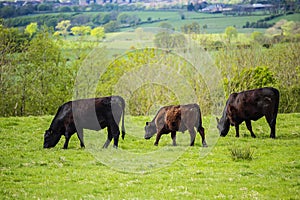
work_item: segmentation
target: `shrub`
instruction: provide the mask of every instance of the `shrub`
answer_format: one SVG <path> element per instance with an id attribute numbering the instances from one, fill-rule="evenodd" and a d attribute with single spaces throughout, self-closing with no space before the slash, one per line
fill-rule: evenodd
<path id="1" fill-rule="evenodd" d="M 275 85 L 276 81 L 274 77 L 273 76 L 273 72 L 267 67 L 257 66 L 259 67 L 249 68 L 245 68 L 239 73 L 235 73 L 235 76 L 229 81 L 225 81 L 225 87 L 230 88 L 230 92 L 234 92 L 263 87 Z"/>

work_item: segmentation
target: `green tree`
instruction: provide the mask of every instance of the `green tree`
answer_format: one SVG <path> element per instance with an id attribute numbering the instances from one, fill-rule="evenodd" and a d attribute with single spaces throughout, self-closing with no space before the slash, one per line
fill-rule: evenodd
<path id="1" fill-rule="evenodd" d="M 122 14 L 118 15 L 117 20 L 119 23 L 124 24 L 129 24 L 131 16 L 129 14 L 125 13 L 120 13 Z"/>
<path id="2" fill-rule="evenodd" d="M 283 32 L 284 37 L 285 36 L 289 36 L 288 37 L 298 33 L 300 33 L 300 24 L 293 21 L 288 21 L 282 25 L 281 28 Z"/>
<path id="3" fill-rule="evenodd" d="M 251 35 L 251 37 L 252 39 L 260 44 L 265 45 L 270 45 L 271 43 L 270 39 L 262 33 L 257 31 L 254 31 Z"/>
<path id="4" fill-rule="evenodd" d="M 174 28 L 171 24 L 166 22 L 163 22 L 159 24 L 159 27 L 165 29 L 174 30 Z"/>
<path id="5" fill-rule="evenodd" d="M 110 22 L 111 20 L 111 15 L 109 14 L 104 14 L 101 19 L 101 24 L 106 24 Z"/>
<path id="6" fill-rule="evenodd" d="M 232 38 L 237 38 L 238 34 L 238 32 L 236 28 L 232 26 L 230 26 L 226 28 L 225 31 L 225 37 L 227 38 L 229 43 L 231 42 Z"/>
<path id="7" fill-rule="evenodd" d="M 276 80 L 272 71 L 267 67 L 261 66 L 257 66 L 259 67 L 249 68 L 244 68 L 241 72 L 237 74 L 232 78 L 228 81 L 225 81 L 225 87 L 228 87 L 232 89 L 229 93 L 241 91 L 251 89 L 259 88 L 269 86 L 275 86 L 276 82 Z"/>
<path id="8" fill-rule="evenodd" d="M 15 15 L 16 9 L 12 6 L 5 6 L 1 8 L 0 9 L 0 17 L 3 18 L 13 17 Z"/>
<path id="9" fill-rule="evenodd" d="M 92 20 L 93 24 L 98 25 L 103 25 L 102 22 L 103 15 L 100 13 L 96 15 L 92 18 Z"/>
<path id="10" fill-rule="evenodd" d="M 68 6 L 64 6 L 59 8 L 59 12 L 72 12 L 72 8 Z"/>
<path id="11" fill-rule="evenodd" d="M 2 21 L 0 19 L 0 80 L 0 101 L 3 103 L 0 103 L 0 116 L 5 116 L 16 115 L 18 114 L 17 110 L 18 104 L 18 92 L 15 87 L 18 86 L 18 79 L 15 75 L 19 61 L 20 56 L 27 47 L 28 42 L 28 38 L 16 28 L 7 28 L 2 25 Z"/>
<path id="12" fill-rule="evenodd" d="M 127 91 L 125 93 L 130 94 L 130 98 L 127 107 L 132 115 L 143 115 L 156 112 L 160 105 L 178 104 L 178 96 L 173 91 L 180 91 L 181 101 L 191 101 L 191 97 L 189 92 L 185 83 L 189 83 L 192 93 L 199 97 L 196 101 L 202 105 L 202 113 L 208 113 L 210 109 L 209 92 L 202 78 L 194 67 L 189 63 L 176 54 L 156 48 L 145 49 L 139 49 L 127 52 L 125 56 L 119 57 L 112 62 L 101 76 L 96 89 L 96 94 L 100 96 L 110 95 L 115 93 L 122 94 L 122 92 Z M 143 78 L 141 85 L 137 84 Z M 174 73 L 172 77 L 168 75 Z M 161 83 L 165 81 L 165 85 Z"/>
<path id="13" fill-rule="evenodd" d="M 156 47 L 167 49 L 180 48 L 185 48 L 186 43 L 186 39 L 185 39 L 184 35 L 180 34 L 171 34 L 168 32 L 166 30 L 155 35 L 155 37 L 154 42 Z"/>
<path id="14" fill-rule="evenodd" d="M 71 24 L 70 20 L 64 20 L 60 22 L 59 22 L 55 28 L 58 30 L 57 33 L 63 35 L 65 37 L 67 36 L 69 29 L 69 28 L 71 25 Z"/>
<path id="15" fill-rule="evenodd" d="M 92 29 L 88 26 L 75 26 L 71 28 L 71 32 L 75 35 L 76 35 L 82 36 L 90 34 L 91 30 Z"/>
<path id="16" fill-rule="evenodd" d="M 186 24 L 182 27 L 181 28 L 182 32 L 186 33 L 187 34 L 199 34 L 200 32 L 200 24 L 196 22 L 194 22 L 190 24 Z"/>
<path id="17" fill-rule="evenodd" d="M 98 41 L 103 38 L 104 38 L 105 34 L 104 29 L 104 27 L 97 27 L 91 30 L 91 35 L 97 38 L 97 42 Z"/>
<path id="18" fill-rule="evenodd" d="M 62 73 L 59 73 L 60 68 L 59 66 L 61 59 L 61 53 L 59 48 L 59 44 L 51 38 L 50 32 L 47 27 L 43 27 L 41 31 L 31 40 L 27 51 L 25 55 L 24 60 L 20 66 L 19 64 L 20 69 L 19 73 L 20 77 L 24 77 L 21 80 L 21 85 L 20 92 L 22 96 L 21 108 L 22 114 L 37 114 L 41 115 L 46 113 L 50 110 L 55 110 L 53 102 L 57 101 L 61 93 L 54 95 L 59 87 L 60 81 L 61 81 L 59 77 Z"/>
<path id="19" fill-rule="evenodd" d="M 104 28 L 106 33 L 111 32 L 117 32 L 119 29 L 119 25 L 117 21 L 110 21 L 110 22 L 104 25 Z"/>
<path id="20" fill-rule="evenodd" d="M 43 3 L 41 5 L 40 3 L 37 7 L 37 10 L 40 11 L 50 11 L 54 8 L 53 7 L 51 4 Z"/>
<path id="21" fill-rule="evenodd" d="M 34 22 L 30 23 L 30 24 L 26 26 L 25 31 L 25 33 L 29 35 L 31 37 L 37 32 L 38 28 L 38 26 L 36 22 Z"/>
<path id="22" fill-rule="evenodd" d="M 167 49 L 172 48 L 172 37 L 170 33 L 166 31 L 162 31 L 164 32 L 161 32 L 155 35 L 155 39 L 154 40 L 155 46 L 159 48 L 163 48 Z"/>

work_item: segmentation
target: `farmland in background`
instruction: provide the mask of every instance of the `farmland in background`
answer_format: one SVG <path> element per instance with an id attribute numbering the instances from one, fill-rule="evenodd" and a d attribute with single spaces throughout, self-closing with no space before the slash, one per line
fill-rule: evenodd
<path id="1" fill-rule="evenodd" d="M 115 13 L 114 15 L 126 14 L 130 16 L 135 16 L 141 20 L 136 24 L 130 25 L 130 28 L 145 27 L 158 27 L 163 22 L 170 23 L 176 31 L 181 31 L 181 27 L 185 24 L 195 22 L 199 23 L 201 27 L 206 27 L 203 31 L 203 33 L 222 33 L 227 26 L 235 26 L 239 32 L 246 33 L 250 33 L 256 29 L 250 28 L 243 28 L 247 22 L 254 23 L 267 17 L 270 16 L 262 13 L 257 15 L 245 16 L 226 16 L 222 14 L 213 14 L 179 11 L 134 11 L 128 12 L 123 12 Z M 112 20 L 116 20 L 115 16 L 111 16 L 110 12 L 85 12 L 83 13 L 61 13 L 39 14 L 6 19 L 5 22 L 8 26 L 25 26 L 32 22 L 38 22 L 40 25 L 45 24 L 49 26 L 55 27 L 58 22 L 62 20 L 73 20 L 75 24 L 73 25 L 99 26 L 94 19 L 98 15 L 109 15 Z M 299 21 L 300 16 L 299 12 L 294 14 L 280 16 L 266 22 L 270 24 L 275 23 L 281 19 L 293 20 L 294 21 Z M 266 28 L 260 28 L 260 32 L 266 30 Z M 128 30 L 128 28 L 121 28 L 121 30 Z M 183 15 L 185 19 L 181 19 Z"/>

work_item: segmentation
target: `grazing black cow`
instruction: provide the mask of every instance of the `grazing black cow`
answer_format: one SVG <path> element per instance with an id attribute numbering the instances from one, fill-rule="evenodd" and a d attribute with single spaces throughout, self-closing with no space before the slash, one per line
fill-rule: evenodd
<path id="1" fill-rule="evenodd" d="M 49 129 L 45 131 L 44 138 L 44 148 L 50 148 L 55 146 L 59 141 L 62 135 L 66 136 L 65 137 L 64 149 L 67 149 L 70 137 L 76 132 L 79 139 L 81 147 L 85 147 L 83 139 L 83 129 L 98 130 L 102 129 L 107 127 L 108 131 L 108 136 L 107 140 L 102 148 L 107 148 L 113 138 L 114 138 L 114 147 L 117 148 L 118 146 L 119 134 L 120 136 L 119 123 L 122 116 L 122 137 L 124 140 L 125 133 L 124 120 L 124 116 L 125 102 L 123 98 L 119 96 L 109 96 L 107 97 L 86 99 L 82 99 L 68 102 L 60 106 L 51 124 Z"/>
<path id="2" fill-rule="evenodd" d="M 254 138 L 256 137 L 252 130 L 251 121 L 252 120 L 256 121 L 257 120 L 264 116 L 266 119 L 271 129 L 270 137 L 275 139 L 275 131 L 276 119 L 278 111 L 279 101 L 279 92 L 276 88 L 267 87 L 263 88 L 245 91 L 238 93 L 232 93 L 227 100 L 225 108 L 222 116 L 220 120 L 217 118 L 218 125 L 217 126 L 220 132 L 220 136 L 226 136 L 229 130 L 230 125 L 235 126 L 236 132 L 236 137 L 239 137 L 239 124 L 245 121 L 247 127 L 250 132 L 252 137 Z"/>
<path id="3" fill-rule="evenodd" d="M 184 131 L 188 130 L 190 134 L 190 146 L 194 146 L 195 136 L 196 138 L 196 133 L 194 129 L 196 127 L 197 131 L 198 131 L 202 138 L 202 143 L 203 147 L 207 147 L 205 139 L 204 129 L 202 126 L 202 122 L 200 109 L 197 104 L 186 104 L 188 105 L 166 106 L 161 108 L 151 122 L 146 122 L 145 130 L 145 134 L 144 139 L 150 139 L 157 132 L 156 140 L 154 145 L 158 145 L 160 138 L 162 134 L 167 134 L 171 132 L 171 137 L 173 141 L 173 145 L 176 146 L 176 131 L 184 132 Z"/>

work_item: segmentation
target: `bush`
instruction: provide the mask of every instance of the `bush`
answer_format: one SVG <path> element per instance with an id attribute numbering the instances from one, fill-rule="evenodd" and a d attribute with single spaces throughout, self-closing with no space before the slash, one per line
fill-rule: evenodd
<path id="1" fill-rule="evenodd" d="M 59 12 L 72 12 L 72 8 L 68 6 L 64 6 L 59 8 Z"/>
<path id="2" fill-rule="evenodd" d="M 230 93 L 235 92 L 251 89 L 259 88 L 269 86 L 274 86 L 276 82 L 273 73 L 268 67 L 264 67 L 258 66 L 259 67 L 251 68 L 246 68 L 242 69 L 240 73 L 236 73 L 234 77 L 229 81 L 225 81 L 225 86 L 226 88 L 230 88 Z"/>
<path id="3" fill-rule="evenodd" d="M 193 102 L 198 103 L 201 107 L 202 114 L 207 114 L 211 112 L 210 95 L 208 88 L 200 74 L 187 62 L 180 57 L 167 51 L 150 48 L 151 49 L 146 49 L 131 51 L 115 60 L 107 69 L 105 73 L 102 75 L 96 90 L 96 96 L 104 96 L 111 95 L 115 93 L 122 95 L 126 95 L 130 94 L 130 99 L 126 109 L 129 109 L 131 115 L 138 115 L 155 114 L 153 111 L 164 105 L 178 104 L 179 102 Z M 138 82 L 143 76 L 143 81 L 140 86 Z M 122 86 L 117 86 L 120 82 Z M 170 76 L 171 71 L 174 75 Z M 194 101 L 191 100 L 195 97 Z M 131 80 L 137 80 L 136 82 Z"/>
<path id="4" fill-rule="evenodd" d="M 300 112 L 299 103 L 300 96 L 299 92 L 300 68 L 300 62 L 299 58 L 300 52 L 300 42 L 290 42 L 288 43 L 273 44 L 267 49 L 261 45 L 255 44 L 246 49 L 242 48 L 238 48 L 234 45 L 228 45 L 216 52 L 215 55 L 216 65 L 222 70 L 224 90 L 226 95 L 244 90 L 268 86 L 272 86 L 278 88 L 280 92 L 279 112 Z"/>

